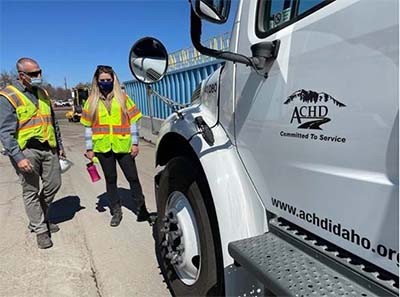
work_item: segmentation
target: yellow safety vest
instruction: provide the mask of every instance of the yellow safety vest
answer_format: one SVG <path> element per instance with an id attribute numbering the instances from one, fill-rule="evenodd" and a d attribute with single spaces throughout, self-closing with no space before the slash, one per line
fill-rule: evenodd
<path id="1" fill-rule="evenodd" d="M 31 100 L 15 87 L 10 85 L 0 91 L 0 95 L 5 96 L 16 110 L 18 125 L 15 137 L 21 150 L 25 149 L 28 139 L 35 138 L 43 143 L 47 141 L 52 149 L 57 146 L 56 137 L 51 114 L 51 103 L 45 90 L 40 88 L 38 90 L 38 107 Z"/>
<path id="2" fill-rule="evenodd" d="M 111 110 L 109 114 L 103 100 L 99 100 L 99 104 L 97 110 L 96 115 L 94 120 L 90 118 L 89 112 L 90 108 L 91 100 L 87 100 L 83 108 L 80 122 L 85 126 L 92 128 L 93 152 L 105 153 L 111 151 L 111 150 L 116 153 L 128 153 L 131 151 L 132 141 L 130 125 L 138 120 L 143 116 L 137 108 L 132 99 L 127 96 L 126 101 L 127 113 L 123 113 L 123 110 L 118 101 L 115 97 L 112 98 L 111 105 Z"/>

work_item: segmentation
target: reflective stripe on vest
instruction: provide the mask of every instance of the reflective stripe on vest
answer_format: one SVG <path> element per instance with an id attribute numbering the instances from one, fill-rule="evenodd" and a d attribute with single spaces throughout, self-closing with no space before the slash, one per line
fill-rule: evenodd
<path id="1" fill-rule="evenodd" d="M 140 114 L 140 112 L 137 108 L 135 104 L 131 109 L 128 110 L 128 114 L 129 118 L 133 118 L 139 114 Z"/>
<path id="2" fill-rule="evenodd" d="M 2 90 L 4 91 L 0 91 L 0 94 L 6 97 L 12 105 L 16 108 L 20 106 L 24 105 L 24 103 L 22 99 L 17 95 L 18 90 L 15 87 L 11 86 L 7 86 Z"/>
<path id="3" fill-rule="evenodd" d="M 113 129 L 113 134 L 119 134 L 121 135 L 130 134 L 130 127 L 118 127 L 114 126 Z"/>
<path id="4" fill-rule="evenodd" d="M 86 121 L 87 121 L 91 122 L 90 115 L 88 111 L 84 109 L 82 109 L 81 118 L 82 119 Z"/>
<path id="5" fill-rule="evenodd" d="M 51 116 L 45 115 L 47 116 L 42 116 L 32 117 L 30 120 L 22 121 L 19 123 L 19 130 L 22 130 L 39 125 L 40 125 L 43 123 L 52 124 L 52 120 Z"/>
<path id="6" fill-rule="evenodd" d="M 93 135 L 106 134 L 110 134 L 110 127 L 108 126 L 92 126 L 92 133 Z"/>

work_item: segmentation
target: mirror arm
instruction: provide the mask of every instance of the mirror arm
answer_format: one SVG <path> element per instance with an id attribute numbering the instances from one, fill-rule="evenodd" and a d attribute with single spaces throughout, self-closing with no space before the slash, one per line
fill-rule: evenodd
<path id="1" fill-rule="evenodd" d="M 150 118 L 151 127 L 151 131 L 153 135 L 158 135 L 158 131 L 155 131 L 154 127 L 153 118 L 153 107 L 151 98 L 152 92 L 152 90 L 150 86 L 148 85 L 146 85 L 146 90 L 147 102 L 149 110 Z"/>
<path id="2" fill-rule="evenodd" d="M 247 66 L 251 66 L 255 71 L 257 73 L 265 78 L 269 77 L 268 76 L 268 62 L 276 59 L 279 49 L 280 41 L 276 40 L 272 42 L 266 42 L 257 44 L 252 47 L 253 57 L 248 57 L 244 55 L 231 52 L 227 51 L 221 51 L 212 49 L 205 47 L 201 44 L 201 40 L 202 26 L 201 18 L 197 16 L 192 6 L 191 7 L 191 27 L 190 29 L 192 42 L 194 46 L 201 54 L 209 56 L 216 58 L 230 61 L 243 64 Z"/>
<path id="3" fill-rule="evenodd" d="M 212 49 L 205 47 L 201 44 L 201 40 L 202 26 L 201 19 L 197 16 L 192 7 L 191 8 L 191 36 L 192 42 L 194 46 L 201 54 L 217 58 L 217 59 L 221 59 L 230 61 L 244 64 L 247 66 L 253 66 L 254 64 L 251 58 L 247 57 L 243 55 L 234 53 L 227 51 L 220 51 Z"/>
<path id="4" fill-rule="evenodd" d="M 151 95 L 155 95 L 157 97 L 163 102 L 167 105 L 172 109 L 174 113 L 176 113 L 178 117 L 182 119 L 183 117 L 182 113 L 179 110 L 183 108 L 187 107 L 191 104 L 181 104 L 174 101 L 160 94 L 154 90 L 152 89 L 150 85 L 146 85 L 146 88 L 148 93 L 149 99 Z"/>

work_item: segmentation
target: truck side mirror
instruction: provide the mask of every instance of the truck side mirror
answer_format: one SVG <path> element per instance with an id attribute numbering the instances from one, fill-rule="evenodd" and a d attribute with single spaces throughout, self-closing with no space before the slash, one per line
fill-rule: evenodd
<path id="1" fill-rule="evenodd" d="M 132 47 L 130 51 L 129 58 L 129 63 L 130 69 L 135 78 L 140 81 L 147 84 L 154 83 L 162 79 L 165 74 L 167 70 L 168 62 L 168 55 L 166 50 L 164 46 L 161 42 L 154 38 L 150 37 L 144 37 L 136 42 Z"/>
<path id="2" fill-rule="evenodd" d="M 229 15 L 231 0 L 192 0 L 191 2 L 194 11 L 198 16 L 200 18 L 205 19 L 211 22 L 219 24 L 225 23 L 227 20 Z"/>

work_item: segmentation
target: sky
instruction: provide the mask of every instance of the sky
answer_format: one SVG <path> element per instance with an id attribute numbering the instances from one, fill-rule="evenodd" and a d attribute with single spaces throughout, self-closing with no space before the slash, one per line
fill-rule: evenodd
<path id="1" fill-rule="evenodd" d="M 46 81 L 54 86 L 64 86 L 64 77 L 67 82 L 67 87 L 73 87 L 80 82 L 90 82 L 92 78 L 97 65 L 109 65 L 113 67 L 121 82 L 133 79 L 128 66 L 128 57 L 130 49 L 137 40 L 148 35 L 160 40 L 165 46 L 169 53 L 192 46 L 190 38 L 190 8 L 188 0 L 123 0 L 118 1 L 94 0 L 54 0 L 40 1 L 0 0 L 0 71 L 10 71 L 15 69 L 15 62 L 21 57 L 31 57 L 38 61 L 43 71 L 43 75 Z M 229 21 L 225 25 L 203 24 L 204 29 L 202 38 L 212 37 L 226 32 L 230 32 L 235 14 L 232 8 Z"/>

